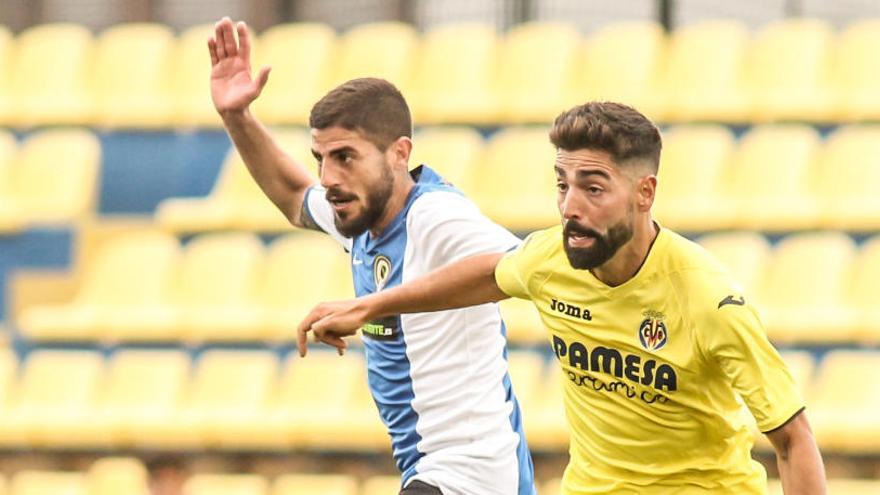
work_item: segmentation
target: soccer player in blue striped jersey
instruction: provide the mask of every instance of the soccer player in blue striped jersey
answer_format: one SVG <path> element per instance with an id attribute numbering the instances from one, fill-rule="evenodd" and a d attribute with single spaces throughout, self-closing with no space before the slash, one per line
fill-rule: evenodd
<path id="1" fill-rule="evenodd" d="M 248 169 L 263 191 L 294 225 L 326 232 L 349 252 L 356 293 L 361 296 L 394 286 L 450 263 L 477 254 L 512 250 L 520 240 L 482 215 L 473 203 L 426 165 L 409 170 L 412 124 L 407 104 L 398 90 L 385 80 L 367 78 L 349 81 L 327 93 L 312 109 L 310 120 L 313 156 L 318 162 L 319 182 L 302 165 L 286 155 L 248 109 L 268 81 L 268 66 L 252 78 L 249 57 L 249 34 L 246 25 L 225 18 L 216 25 L 215 36 L 208 42 L 212 63 L 211 88 L 213 102 Z M 519 410 L 507 370 L 505 328 L 495 303 L 444 312 L 405 315 L 369 322 L 363 332 L 370 390 L 390 436 L 394 458 L 402 476 L 402 495 L 531 495 L 535 493 L 532 462 L 525 441 Z"/>

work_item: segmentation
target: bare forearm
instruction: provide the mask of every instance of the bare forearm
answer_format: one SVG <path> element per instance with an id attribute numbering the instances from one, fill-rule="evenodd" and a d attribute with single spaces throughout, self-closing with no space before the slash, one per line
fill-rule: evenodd
<path id="1" fill-rule="evenodd" d="M 777 461 L 785 494 L 812 495 L 826 494 L 825 474 L 821 456 L 814 442 L 798 441 L 791 444 L 787 453 L 778 456 Z"/>
<path id="2" fill-rule="evenodd" d="M 303 165 L 296 161 L 280 148 L 266 128 L 250 114 L 249 110 L 221 113 L 225 127 L 237 150 L 255 181 L 269 198 L 293 224 L 300 225 L 300 212 L 305 192 L 316 180 Z"/>
<path id="3" fill-rule="evenodd" d="M 369 319 L 373 319 L 396 314 L 437 311 L 477 305 L 500 300 L 508 297 L 497 285 L 494 275 L 495 268 L 503 253 L 491 253 L 472 257 L 446 266 L 417 279 L 400 286 L 378 292 L 362 299 Z"/>

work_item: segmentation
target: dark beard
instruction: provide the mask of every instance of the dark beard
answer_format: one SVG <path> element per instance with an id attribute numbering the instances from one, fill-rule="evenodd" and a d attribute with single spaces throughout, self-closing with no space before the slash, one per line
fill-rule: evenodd
<path id="1" fill-rule="evenodd" d="M 334 215 L 334 224 L 337 230 L 345 237 L 352 238 L 359 236 L 374 226 L 382 216 L 384 212 L 393 190 L 394 178 L 390 168 L 385 168 L 382 176 L 379 182 L 372 188 L 368 191 L 363 212 L 358 216 L 347 221 L 341 218 L 338 214 Z"/>
<path id="2" fill-rule="evenodd" d="M 588 270 L 600 266 L 610 259 L 622 246 L 632 238 L 633 230 L 631 226 L 621 222 L 609 228 L 607 234 L 603 236 L 594 230 L 583 227 L 570 220 L 565 223 L 563 231 L 563 245 L 570 264 L 574 269 Z M 582 235 L 594 239 L 593 245 L 585 248 L 574 248 L 569 245 L 568 238 L 571 234 Z"/>

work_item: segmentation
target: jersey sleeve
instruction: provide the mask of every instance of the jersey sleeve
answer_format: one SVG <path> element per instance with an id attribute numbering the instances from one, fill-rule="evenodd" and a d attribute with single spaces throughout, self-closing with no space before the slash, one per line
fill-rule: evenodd
<path id="1" fill-rule="evenodd" d="M 783 425 L 805 407 L 796 383 L 787 366 L 768 339 L 761 321 L 755 309 L 741 296 L 727 296 L 719 299 L 716 307 L 709 308 L 711 315 L 701 331 L 701 339 L 708 357 L 715 361 L 732 386 L 741 396 L 754 417 L 760 430 L 766 433 Z"/>
<path id="2" fill-rule="evenodd" d="M 524 299 L 531 299 L 531 294 L 529 286 L 529 282 L 536 267 L 546 255 L 540 247 L 543 243 L 542 238 L 546 236 L 544 231 L 530 234 L 518 248 L 507 253 L 499 262 L 495 270 L 495 277 L 498 287 L 509 296 Z"/>
<path id="3" fill-rule="evenodd" d="M 413 205 L 407 217 L 408 227 L 411 238 L 408 243 L 408 249 L 418 250 L 418 261 L 424 265 L 418 272 L 427 272 L 448 264 L 474 255 L 509 251 L 519 245 L 521 240 L 510 232 L 485 217 L 471 201 L 455 192 L 437 191 L 422 195 Z"/>
<path id="4" fill-rule="evenodd" d="M 332 207 L 325 197 L 325 189 L 318 185 L 312 185 L 306 192 L 303 204 L 305 212 L 319 229 L 327 234 L 342 245 L 346 251 L 350 251 L 352 246 L 352 239 L 341 234 L 335 227 L 334 218 Z"/>

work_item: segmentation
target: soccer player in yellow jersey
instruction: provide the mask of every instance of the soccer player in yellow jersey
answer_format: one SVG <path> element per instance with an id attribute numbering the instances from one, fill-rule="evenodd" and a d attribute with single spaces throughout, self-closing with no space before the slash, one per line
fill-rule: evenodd
<path id="1" fill-rule="evenodd" d="M 532 234 L 516 251 L 468 258 L 412 282 L 356 300 L 323 304 L 315 308 L 300 327 L 300 345 L 306 345 L 306 332 L 313 331 L 317 339 L 338 347 L 366 321 L 393 314 L 440 310 L 495 301 L 511 296 L 532 300 L 549 332 L 551 344 L 565 377 L 564 402 L 571 433 L 570 460 L 562 482 L 563 494 L 765 494 L 767 474 L 750 456 L 752 441 L 749 428 L 741 419 L 737 397 L 741 397 L 775 448 L 785 494 L 807 495 L 825 493 L 824 468 L 793 378 L 766 336 L 756 310 L 727 272 L 702 248 L 658 224 L 651 218 L 662 142 L 657 128 L 639 112 L 622 104 L 592 102 L 572 109 L 557 117 L 549 137 L 557 149 L 555 164 L 561 225 Z"/>

